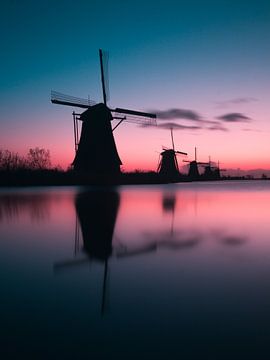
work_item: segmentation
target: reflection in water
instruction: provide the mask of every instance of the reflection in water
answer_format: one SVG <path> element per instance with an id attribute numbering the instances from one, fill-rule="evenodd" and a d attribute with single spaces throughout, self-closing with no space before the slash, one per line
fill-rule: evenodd
<path id="1" fill-rule="evenodd" d="M 49 219 L 50 211 L 50 205 L 51 199 L 47 193 L 24 194 L 4 194 L 1 196 L 0 207 L 0 222 L 6 220 L 4 219 L 12 220 L 22 215 L 28 214 L 32 221 L 44 221 L 45 219 Z"/>
<path id="2" fill-rule="evenodd" d="M 83 252 L 87 255 L 87 259 L 76 259 L 56 263 L 53 269 L 57 270 L 81 264 L 89 261 L 90 260 L 97 260 L 104 263 L 104 267 L 103 286 L 101 312 L 104 313 L 106 296 L 106 288 L 108 269 L 108 260 L 112 253 L 112 243 L 114 231 L 120 200 L 118 192 L 112 189 L 103 189 L 95 191 L 85 191 L 77 194 L 75 200 L 76 215 L 75 246 L 75 255 L 77 255 L 77 251 L 80 245 L 80 232 L 77 226 L 79 221 L 83 242 Z"/>
<path id="3" fill-rule="evenodd" d="M 245 244 L 247 240 L 247 238 L 243 237 L 232 236 L 228 236 L 221 239 L 221 240 L 223 244 L 231 246 L 237 246 Z"/>
<path id="4" fill-rule="evenodd" d="M 8 358 L 46 358 L 58 359 L 77 358 L 108 358 L 113 355 L 117 358 L 178 359 L 264 359 L 270 334 L 269 325 L 270 224 L 269 220 L 270 182 L 230 182 L 215 184 L 173 184 L 166 186 L 120 187 L 116 190 L 89 189 L 78 193 L 78 188 L 28 190 L 9 196 L 3 191 L 0 195 L 1 220 L 0 255 L 1 299 L 0 307 L 1 327 L 0 334 L 7 346 Z M 46 208 L 51 216 L 44 221 L 32 221 L 30 214 L 37 207 L 42 213 Z M 109 298 L 112 311 L 107 311 L 108 293 L 105 286 L 108 281 L 108 261 L 110 266 L 111 281 Z M 58 259 L 71 259 L 54 264 L 59 277 L 52 274 L 52 265 Z M 77 223 L 75 254 L 73 258 L 75 219 Z M 106 309 L 106 316 L 100 317 L 100 305 L 102 314 Z M 63 271 L 74 267 L 77 271 Z"/>
<path id="5" fill-rule="evenodd" d="M 77 215 L 81 226 L 81 230 L 83 238 L 84 250 L 90 258 L 100 259 L 98 260 L 106 261 L 112 253 L 112 241 L 116 219 L 119 206 L 119 194 L 113 190 L 104 190 L 100 191 L 92 191 L 79 193 L 76 197 L 75 203 Z"/>
<path id="6" fill-rule="evenodd" d="M 175 224 L 175 215 L 177 203 L 177 197 L 175 191 L 162 191 L 162 199 L 161 203 L 163 212 L 164 223 L 167 228 L 163 230 L 153 228 L 150 232 L 144 232 L 142 235 L 144 245 L 138 248 L 128 250 L 127 248 L 118 253 L 119 257 L 134 255 L 140 254 L 145 252 L 156 251 L 160 248 L 165 248 L 173 250 L 178 250 L 191 249 L 198 245 L 203 238 L 203 234 L 195 230 L 191 229 L 187 231 L 181 229 L 181 223 Z M 170 220 L 167 226 L 166 220 Z M 181 201 L 181 192 L 180 197 L 180 203 Z"/>
<path id="7" fill-rule="evenodd" d="M 228 246 L 238 246 L 245 245 L 248 240 L 248 235 L 244 234 L 243 233 L 243 229 L 238 230 L 238 231 L 234 230 L 235 233 L 232 233 L 232 230 L 229 228 L 222 228 L 220 229 L 215 229 L 214 231 L 210 231 L 207 235 L 208 238 L 212 238 L 216 240 L 217 240 L 218 243 Z"/>

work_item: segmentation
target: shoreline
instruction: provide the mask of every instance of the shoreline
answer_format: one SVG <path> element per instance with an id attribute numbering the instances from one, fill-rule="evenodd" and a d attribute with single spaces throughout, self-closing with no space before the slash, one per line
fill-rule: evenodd
<path id="1" fill-rule="evenodd" d="M 30 171 L 28 170 L 17 170 L 19 171 L 4 172 L 0 172 L 0 188 L 17 187 L 42 186 L 72 186 L 103 185 L 107 186 L 126 185 L 152 185 L 176 183 L 215 181 L 247 180 L 249 181 L 258 180 L 270 180 L 270 178 L 237 177 L 229 176 L 218 178 L 208 178 L 203 175 L 196 179 L 190 179 L 187 175 L 179 174 L 179 176 L 172 178 L 165 177 L 155 172 L 140 172 L 122 173 L 113 177 L 109 177 L 104 175 L 96 176 L 91 176 L 84 174 L 79 174 L 73 171 L 45 170 Z"/>

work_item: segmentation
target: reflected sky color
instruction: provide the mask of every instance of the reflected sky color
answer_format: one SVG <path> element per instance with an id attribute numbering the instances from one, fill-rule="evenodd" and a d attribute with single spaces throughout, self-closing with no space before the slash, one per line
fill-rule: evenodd
<path id="1" fill-rule="evenodd" d="M 121 187 L 109 190 L 90 188 L 49 188 L 14 190 L 0 190 L 0 268 L 2 293 L 0 309 L 1 321 L 1 336 L 10 354 L 44 357 L 91 356 L 107 356 L 112 353 L 136 358 L 143 355 L 158 358 L 166 356 L 210 356 L 218 358 L 232 358 L 232 354 L 240 358 L 263 358 L 269 338 L 269 306 L 270 294 L 268 285 L 270 268 L 269 217 L 270 184 L 266 181 L 243 182 L 180 184 L 161 186 Z M 97 258 L 95 244 L 101 244 L 101 234 L 106 234 L 109 224 L 114 224 L 114 231 L 109 248 L 106 280 L 104 288 L 105 261 Z M 91 198 L 97 210 L 100 197 L 104 211 L 101 219 L 99 211 L 92 212 Z M 110 214 L 106 209 L 110 209 L 115 214 Z"/>
<path id="2" fill-rule="evenodd" d="M 125 2 L 119 1 L 91 1 L 81 0 L 79 6 L 72 1 L 20 1 L 14 0 L 2 4 L 0 16 L 1 46 L 0 88 L 1 116 L 0 123 L 1 127 L 0 138 L 1 147 L 24 153 L 31 147 L 38 146 L 50 149 L 53 163 L 67 167 L 73 160 L 73 133 L 71 113 L 73 109 L 50 104 L 50 89 L 57 90 L 71 95 L 101 100 L 98 48 L 104 48 L 110 52 L 110 105 L 141 110 L 166 110 L 172 108 L 188 109 L 197 112 L 203 120 L 220 122 L 229 131 L 199 129 L 175 131 L 175 144 L 193 157 L 194 146 L 198 146 L 200 161 L 207 161 L 210 154 L 215 161 L 220 161 L 223 167 L 244 168 L 269 168 L 269 60 L 270 5 L 268 0 L 234 0 L 150 1 Z M 144 169 L 156 170 L 159 152 L 163 146 L 170 146 L 170 134 L 164 129 L 143 129 L 130 124 L 122 124 L 115 133 L 116 140 L 124 170 Z M 231 123 L 222 122 L 216 118 L 229 113 L 241 113 L 252 121 Z M 186 119 L 175 119 L 179 125 L 200 125 Z"/>

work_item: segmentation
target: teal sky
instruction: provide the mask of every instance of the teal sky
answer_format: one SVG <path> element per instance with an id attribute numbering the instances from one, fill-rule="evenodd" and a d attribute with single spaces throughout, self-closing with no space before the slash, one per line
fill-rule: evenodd
<path id="1" fill-rule="evenodd" d="M 267 141 L 269 137 L 270 51 L 270 2 L 262 0 L 254 1 L 228 0 L 202 1 L 38 1 L 18 1 L 10 0 L 1 4 L 0 23 L 1 35 L 0 100 L 1 104 L 0 131 L 0 147 L 22 152 L 35 145 L 49 148 L 56 162 L 65 164 L 72 161 L 72 126 L 70 114 L 73 109 L 54 105 L 49 102 L 51 89 L 76 96 L 89 97 L 98 101 L 102 99 L 100 82 L 98 48 L 109 50 L 110 105 L 145 110 L 189 109 L 199 114 L 201 119 L 220 122 L 229 131 L 208 131 L 204 127 L 195 133 L 187 129 L 177 132 L 176 138 L 190 153 L 195 145 L 200 145 L 202 156 L 212 152 L 229 164 L 236 166 L 235 157 L 236 147 L 228 149 L 228 136 L 241 147 L 238 158 L 239 166 L 246 161 L 244 154 L 251 160 L 250 166 L 267 166 Z M 150 158 L 141 167 L 155 167 L 156 157 L 152 152 L 160 150 L 160 145 L 167 141 L 166 130 L 144 130 L 124 125 L 115 137 L 128 168 L 140 163 L 141 155 L 136 149 L 135 143 L 144 144 Z M 250 119 L 246 125 L 239 117 L 234 124 L 217 118 L 228 114 L 240 114 Z M 191 119 L 173 119 L 180 124 L 186 125 Z M 131 134 L 135 146 L 129 145 Z M 212 147 L 207 149 L 209 141 Z"/>

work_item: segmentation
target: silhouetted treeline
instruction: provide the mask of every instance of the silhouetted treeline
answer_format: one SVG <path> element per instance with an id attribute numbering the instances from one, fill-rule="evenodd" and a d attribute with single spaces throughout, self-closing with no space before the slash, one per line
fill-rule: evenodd
<path id="1" fill-rule="evenodd" d="M 56 169 L 52 169 L 50 155 L 50 151 L 42 148 L 36 147 L 34 148 L 30 148 L 26 156 L 19 155 L 17 152 L 13 152 L 9 150 L 0 149 L 0 185 L 4 186 L 37 185 L 46 185 L 52 181 L 56 174 L 58 178 L 61 172 Z"/>
<path id="2" fill-rule="evenodd" d="M 30 148 L 26 156 L 20 156 L 17 152 L 13 152 L 9 150 L 4 150 L 0 149 L 0 171 L 11 172 L 21 170 L 47 170 L 51 168 L 50 151 L 42 148 L 36 147 L 34 148 Z"/>
<path id="3" fill-rule="evenodd" d="M 192 181 L 193 179 L 184 174 L 178 174 L 172 178 L 166 174 L 162 174 L 152 171 L 147 172 L 136 170 L 135 172 L 123 173 L 118 174 L 113 177 L 105 174 L 95 175 L 76 171 L 71 168 L 65 172 L 60 167 L 54 168 L 51 166 L 50 152 L 42 148 L 36 147 L 29 150 L 26 156 L 20 156 L 18 153 L 0 149 L 0 186 L 22 186 L 79 185 L 97 185 L 140 184 L 159 184 Z M 203 175 L 196 179 L 198 181 L 221 180 L 251 180 L 256 179 L 250 176 L 230 176 L 222 177 L 218 179 L 214 177 L 207 177 Z M 262 179 L 268 179 L 263 173 Z"/>

